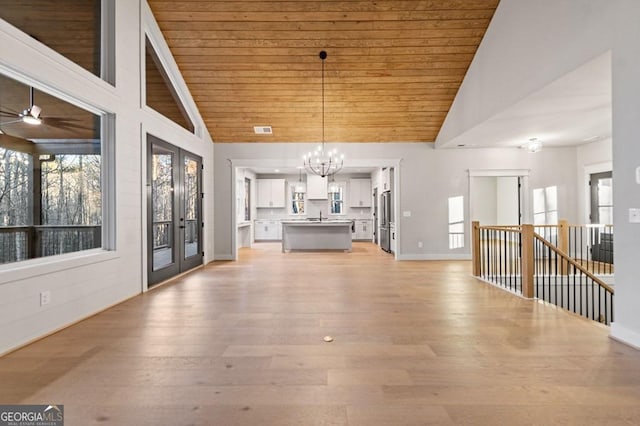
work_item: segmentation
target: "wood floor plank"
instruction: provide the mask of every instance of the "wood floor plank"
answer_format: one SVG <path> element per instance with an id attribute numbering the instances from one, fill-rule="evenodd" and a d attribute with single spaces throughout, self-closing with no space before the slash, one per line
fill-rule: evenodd
<path id="1" fill-rule="evenodd" d="M 238 262 L 217 262 L 0 358 L 0 403 L 64 403 L 67 425 L 114 424 L 118 425 L 175 424 L 212 425 L 370 425 L 640 424 L 640 352 L 608 338 L 608 328 L 543 303 L 522 299 L 472 278 L 470 261 L 397 262 L 371 243 L 355 243 L 353 253 L 281 253 L 278 243 L 261 243 L 241 250 Z M 330 334 L 332 342 L 322 340 Z"/>

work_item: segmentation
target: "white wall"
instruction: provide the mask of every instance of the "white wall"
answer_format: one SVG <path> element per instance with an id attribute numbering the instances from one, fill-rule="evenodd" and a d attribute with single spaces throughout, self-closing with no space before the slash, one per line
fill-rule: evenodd
<path id="1" fill-rule="evenodd" d="M 531 187 L 557 185 L 559 189 L 559 210 L 563 217 L 574 220 L 576 213 L 575 179 L 576 173 L 576 159 L 575 148 L 545 149 L 538 153 L 532 154 L 520 149 L 465 149 L 435 150 L 433 144 L 414 143 L 333 144 L 351 160 L 350 166 L 378 166 L 384 163 L 392 165 L 394 159 L 401 159 L 396 170 L 396 178 L 400 183 L 396 220 L 399 239 L 398 259 L 430 259 L 469 258 L 470 253 L 468 237 L 464 248 L 451 251 L 448 246 L 448 197 L 465 195 L 465 206 L 468 206 L 469 169 L 530 169 L 529 181 Z M 247 143 L 243 144 L 215 144 L 215 186 L 217 206 L 215 213 L 215 252 L 218 259 L 232 258 L 231 233 L 232 223 L 229 210 L 231 182 L 227 158 L 237 163 L 252 162 L 256 166 L 263 165 L 273 167 L 296 167 L 302 155 L 312 145 L 277 143 Z M 411 216 L 404 216 L 402 212 L 408 212 Z M 419 242 L 423 242 L 423 248 L 418 247 Z"/>
<path id="2" fill-rule="evenodd" d="M 640 192 L 635 181 L 635 170 L 640 164 L 640 146 L 637 142 L 640 126 L 637 101 L 640 97 L 640 52 L 637 42 L 640 38 L 640 27 L 637 23 L 640 12 L 640 3 L 636 0 L 538 0 L 534 1 L 502 0 L 486 33 L 438 137 L 438 145 L 444 145 L 454 138 L 592 59 L 606 52 L 612 51 L 612 152 L 614 184 L 614 209 L 616 272 L 615 321 L 611 329 L 612 336 L 640 348 L 640 285 L 637 280 L 640 270 L 640 225 L 628 223 L 628 208 L 640 208 Z M 559 186 L 559 202 L 566 195 Z M 549 184 L 538 185 L 532 183 L 532 187 L 545 187 Z M 578 219 L 583 220 L 584 210 Z"/>
<path id="3" fill-rule="evenodd" d="M 204 213 L 206 222 L 212 223 L 213 204 L 212 170 L 213 150 L 206 128 L 198 138 L 149 109 L 141 107 L 141 22 L 146 22 L 146 15 L 141 17 L 139 1 L 130 0 L 116 0 L 116 47 L 117 59 L 116 88 L 110 85 L 1 20 L 0 25 L 0 71 L 44 91 L 54 93 L 68 100 L 93 107 L 116 115 L 115 144 L 115 213 L 116 235 L 115 249 L 111 251 L 97 250 L 38 259 L 0 266 L 0 354 L 140 293 L 145 287 L 146 255 L 143 224 L 146 219 L 144 202 L 146 193 L 143 177 L 146 141 L 143 135 L 147 131 L 203 157 L 205 168 L 205 200 Z M 206 227 L 206 251 L 210 259 L 212 254 L 213 226 Z M 40 308 L 38 295 L 45 290 L 51 290 L 51 303 Z M 202 124 L 200 117 L 195 116 L 196 125 Z M 148 11 L 144 3 L 142 11 Z M 168 50 L 158 52 L 166 55 Z"/>

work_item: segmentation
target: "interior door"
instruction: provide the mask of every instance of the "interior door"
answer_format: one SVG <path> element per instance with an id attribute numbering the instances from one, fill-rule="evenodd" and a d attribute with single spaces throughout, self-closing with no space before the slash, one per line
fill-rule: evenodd
<path id="1" fill-rule="evenodd" d="M 148 139 L 147 189 L 148 211 L 148 284 L 153 285 L 201 264 L 203 260 L 202 243 L 202 201 L 201 178 L 202 162 L 200 157 L 178 148 L 149 134 Z"/>
<path id="2" fill-rule="evenodd" d="M 607 172 L 597 173 L 590 175 L 591 206 L 590 221 L 593 224 L 605 224 L 609 225 L 613 224 L 613 202 L 612 171 Z"/>

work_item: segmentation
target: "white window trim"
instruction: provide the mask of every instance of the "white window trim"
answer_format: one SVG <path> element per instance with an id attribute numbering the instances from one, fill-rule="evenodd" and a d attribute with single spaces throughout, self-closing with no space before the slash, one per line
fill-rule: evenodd
<path id="1" fill-rule="evenodd" d="M 532 194 L 537 190 L 542 190 L 543 198 L 543 210 L 536 212 L 535 209 L 535 202 L 532 209 L 532 213 L 533 221 L 534 225 L 556 225 L 559 223 L 549 223 L 548 219 L 548 215 L 555 212 L 557 219 L 558 217 L 558 209 L 552 210 L 548 209 L 549 205 L 547 197 L 547 189 L 552 187 L 556 187 L 556 198 L 555 202 L 557 207 L 558 199 L 557 192 L 558 190 L 557 185 L 552 185 L 547 187 L 533 189 Z M 535 217 L 538 215 L 544 215 L 545 220 L 543 224 L 535 224 Z M 536 197 L 533 197 L 534 202 Z"/>
<path id="2" fill-rule="evenodd" d="M 465 240 L 466 236 L 465 227 L 465 219 L 464 215 L 465 207 L 464 209 L 465 201 L 464 196 L 460 196 L 448 197 L 448 220 L 447 229 L 449 250 L 454 250 L 461 249 L 465 248 Z M 462 211 L 463 215 L 461 221 L 449 222 L 451 213 L 449 203 L 452 198 L 462 198 Z M 458 247 L 451 247 L 451 239 L 452 235 L 459 235 L 462 234 L 462 245 Z M 452 225 L 457 225 L 462 224 L 462 233 L 452 233 L 450 230 Z"/>
<path id="3" fill-rule="evenodd" d="M 162 117 L 166 118 L 161 114 L 146 105 L 146 93 L 145 53 L 146 36 L 156 53 L 158 59 L 186 113 L 194 126 L 193 133 L 176 123 L 174 124 L 188 133 L 194 134 L 197 138 L 202 138 L 205 131 L 206 127 L 198 112 L 199 111 L 193 98 L 175 60 L 170 52 L 170 50 L 146 0 L 142 5 L 141 15 L 143 31 L 141 30 L 140 51 L 143 52 L 140 56 L 141 84 L 140 88 L 141 92 L 140 105 L 142 109 L 151 114 L 157 114 Z"/>
<path id="4" fill-rule="evenodd" d="M 346 189 L 347 185 L 346 181 L 336 181 L 328 183 L 328 190 L 331 185 L 336 185 L 342 188 L 342 200 L 341 198 L 342 207 L 341 209 L 342 213 L 331 213 L 331 208 L 332 200 L 328 197 L 327 207 L 328 215 L 333 216 L 346 216 Z M 328 193 L 329 194 L 332 192 L 328 191 Z"/>
<path id="5" fill-rule="evenodd" d="M 294 201 L 293 197 L 295 186 L 300 182 L 287 182 L 287 190 L 288 188 L 287 195 L 288 207 L 287 207 L 289 215 L 298 216 L 307 216 L 308 204 L 306 190 L 303 194 L 304 213 L 295 213 L 293 210 L 293 201 Z"/>

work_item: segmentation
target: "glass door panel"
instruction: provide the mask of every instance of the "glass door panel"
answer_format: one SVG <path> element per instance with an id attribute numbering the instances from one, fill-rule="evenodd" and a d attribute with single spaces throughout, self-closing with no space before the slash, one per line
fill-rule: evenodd
<path id="1" fill-rule="evenodd" d="M 200 179 L 201 161 L 197 158 L 188 154 L 183 154 L 183 178 L 184 182 L 183 201 L 183 215 L 181 218 L 181 228 L 184 233 L 183 239 L 184 249 L 184 261 L 191 258 L 201 256 L 200 242 L 201 226 L 200 212 L 201 200 L 201 184 Z"/>
<path id="2" fill-rule="evenodd" d="M 590 175 L 591 195 L 591 213 L 590 218 L 592 224 L 600 224 L 611 225 L 613 222 L 613 189 L 612 172 L 604 172 Z"/>
<path id="3" fill-rule="evenodd" d="M 152 149 L 151 192 L 153 259 L 152 271 L 157 271 L 175 263 L 175 231 L 173 226 L 174 220 L 174 153 L 154 144 Z"/>

